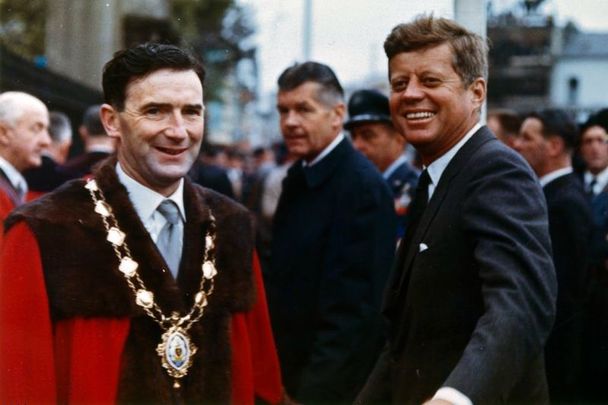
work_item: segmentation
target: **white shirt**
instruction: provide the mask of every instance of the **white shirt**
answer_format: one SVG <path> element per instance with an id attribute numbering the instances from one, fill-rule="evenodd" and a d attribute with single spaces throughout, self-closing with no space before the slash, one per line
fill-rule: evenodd
<path id="1" fill-rule="evenodd" d="M 11 164 L 6 160 L 0 156 L 0 168 L 4 173 L 15 190 L 17 190 L 25 195 L 28 191 L 28 187 L 27 183 L 25 179 L 19 171 Z"/>
<path id="2" fill-rule="evenodd" d="M 593 188 L 593 194 L 596 195 L 598 194 L 608 186 L 608 167 L 607 167 L 595 176 L 591 172 L 587 171 L 584 174 L 585 189 L 587 190 L 594 177 L 596 178 L 596 183 Z"/>
<path id="3" fill-rule="evenodd" d="M 125 173 L 118 162 L 116 170 L 119 181 L 124 185 L 128 192 L 129 197 L 140 219 L 153 240 L 156 244 L 160 232 L 167 221 L 164 216 L 157 211 L 159 204 L 164 200 L 168 198 L 175 202 L 179 210 L 181 217 L 184 223 L 186 219 L 183 198 L 183 179 L 181 179 L 177 190 L 170 196 L 166 197 L 147 187 L 138 182 Z"/>
<path id="4" fill-rule="evenodd" d="M 318 163 L 334 149 L 335 149 L 340 142 L 346 137 L 344 135 L 341 131 L 332 142 L 322 150 L 320 154 L 314 159 L 310 162 L 306 162 L 306 160 L 302 161 L 303 167 L 310 167 Z"/>
<path id="5" fill-rule="evenodd" d="M 428 191 L 429 201 L 444 171 L 452 159 L 467 141 L 481 128 L 481 124 L 478 123 L 469 130 L 461 140 L 439 158 L 434 161 L 426 168 L 431 180 Z"/>
<path id="6" fill-rule="evenodd" d="M 571 166 L 569 166 L 564 168 L 556 170 L 547 174 L 546 174 L 539 179 L 539 181 L 542 187 L 544 187 L 549 183 L 554 180 L 565 175 L 569 174 L 573 172 L 573 170 Z"/>

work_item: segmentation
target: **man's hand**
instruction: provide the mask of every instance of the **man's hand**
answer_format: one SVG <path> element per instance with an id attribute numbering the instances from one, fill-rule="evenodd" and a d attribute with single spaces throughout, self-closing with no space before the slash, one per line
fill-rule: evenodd
<path id="1" fill-rule="evenodd" d="M 431 399 L 431 400 L 424 402 L 424 404 L 422 405 L 453 405 L 452 403 L 441 399 Z"/>

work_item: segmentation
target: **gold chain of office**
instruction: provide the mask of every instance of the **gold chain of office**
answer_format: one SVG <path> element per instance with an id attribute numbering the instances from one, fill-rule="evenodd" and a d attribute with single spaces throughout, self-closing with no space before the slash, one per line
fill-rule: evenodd
<path id="1" fill-rule="evenodd" d="M 216 229 L 214 217 L 210 211 L 210 225 L 205 237 L 205 247 L 203 261 L 201 268 L 202 274 L 199 290 L 195 296 L 192 308 L 184 317 L 177 312 L 173 312 L 170 316 L 166 316 L 155 301 L 153 293 L 147 289 L 137 270 L 140 265 L 132 258 L 130 250 L 125 240 L 127 235 L 120 229 L 110 206 L 107 202 L 102 191 L 94 179 L 88 179 L 84 187 L 89 190 L 94 205 L 94 211 L 100 215 L 107 232 L 106 239 L 112 246 L 119 263 L 118 268 L 124 276 L 127 283 L 134 295 L 136 304 L 142 308 L 148 316 L 158 323 L 164 332 L 161 341 L 156 350 L 162 361 L 162 365 L 170 376 L 174 378 L 173 388 L 180 389 L 179 379 L 187 375 L 197 349 L 191 340 L 188 331 L 193 324 L 200 320 L 208 303 L 207 298 L 214 292 L 214 277 L 218 274 L 215 265 L 215 243 Z"/>

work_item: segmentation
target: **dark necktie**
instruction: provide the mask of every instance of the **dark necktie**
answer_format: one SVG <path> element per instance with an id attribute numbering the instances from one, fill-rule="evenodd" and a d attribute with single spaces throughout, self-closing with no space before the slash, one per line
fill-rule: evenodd
<path id="1" fill-rule="evenodd" d="M 178 207 L 173 201 L 166 199 L 159 205 L 157 209 L 167 221 L 161 230 L 157 241 L 157 245 L 175 279 L 177 277 L 182 251 L 182 239 L 183 226 Z"/>
<path id="2" fill-rule="evenodd" d="M 595 195 L 594 189 L 597 183 L 597 177 L 595 176 L 593 176 L 591 182 L 588 184 L 587 189 L 587 193 L 590 198 L 593 198 Z"/>
<path id="3" fill-rule="evenodd" d="M 428 203 L 429 196 L 428 189 L 431 179 L 426 168 L 421 174 L 419 178 L 415 197 L 411 205 L 411 208 L 408 214 L 408 224 L 406 233 L 403 242 L 409 244 L 417 227 L 421 217 Z M 407 244 L 403 246 L 407 248 Z"/>

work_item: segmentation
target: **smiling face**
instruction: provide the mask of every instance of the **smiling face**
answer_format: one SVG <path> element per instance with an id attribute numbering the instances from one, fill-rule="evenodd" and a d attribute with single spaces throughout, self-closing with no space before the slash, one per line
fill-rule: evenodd
<path id="1" fill-rule="evenodd" d="M 280 116 L 280 127 L 287 147 L 290 153 L 299 158 L 303 158 L 309 161 L 313 160 L 319 153 L 335 139 L 341 129 L 346 106 L 342 103 L 337 103 L 332 107 L 319 100 L 319 91 L 321 91 L 321 85 L 317 83 L 308 81 L 292 90 L 278 92 L 277 108 Z"/>
<path id="2" fill-rule="evenodd" d="M 407 141 L 416 147 L 426 166 L 441 156 L 460 140 L 479 121 L 479 111 L 485 98 L 486 90 L 485 79 L 477 78 L 473 83 L 465 87 L 464 83 L 452 66 L 453 54 L 449 44 L 442 44 L 437 46 L 420 50 L 399 53 L 389 60 L 389 76 L 391 89 L 390 106 L 393 121 L 398 130 L 404 135 Z"/>
<path id="3" fill-rule="evenodd" d="M 190 70 L 180 71 L 161 69 L 129 83 L 126 90 L 125 106 L 123 111 L 118 111 L 108 104 L 103 104 L 101 114 L 104 125 L 109 135 L 118 139 L 118 159 L 125 172 L 140 183 L 166 196 L 174 192 L 181 178 L 185 176 L 197 157 L 202 140 L 204 127 L 203 110 L 203 91 L 201 82 L 195 72 Z"/>

